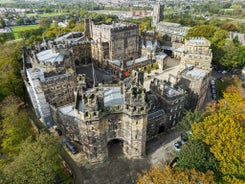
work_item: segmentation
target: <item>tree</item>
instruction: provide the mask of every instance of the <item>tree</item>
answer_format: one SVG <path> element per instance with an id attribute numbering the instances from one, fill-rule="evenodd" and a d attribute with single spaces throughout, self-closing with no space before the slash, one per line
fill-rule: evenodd
<path id="1" fill-rule="evenodd" d="M 218 29 L 217 27 L 209 25 L 200 25 L 196 26 L 189 30 L 186 36 L 187 38 L 194 37 L 204 37 L 209 40 L 211 40 L 211 39 L 215 33 Z"/>
<path id="2" fill-rule="evenodd" d="M 0 101 L 2 101 L 5 97 L 9 95 L 18 96 L 22 96 L 23 94 L 23 84 L 20 73 L 20 64 L 19 62 L 21 58 L 21 51 L 20 47 L 23 45 L 20 43 L 5 43 L 4 45 L 0 45 Z"/>
<path id="3" fill-rule="evenodd" d="M 28 117 L 27 113 L 22 109 L 23 103 L 18 97 L 7 97 L 1 104 L 1 115 L 2 119 L 0 123 L 1 127 L 1 131 L 0 131 L 2 139 L 1 140 L 1 149 L 3 153 L 10 156 L 15 154 L 19 152 L 20 147 L 20 143 L 26 139 L 31 134 L 30 132 L 31 124 Z"/>
<path id="4" fill-rule="evenodd" d="M 204 184 L 215 184 L 213 174 L 210 170 L 205 173 L 199 172 L 193 169 L 189 170 L 181 170 L 178 168 L 172 168 L 168 166 L 167 165 L 164 169 L 160 169 L 159 167 L 154 166 L 149 170 L 151 171 L 145 171 L 143 175 L 139 176 L 138 175 L 138 179 L 137 184 L 151 184 L 149 183 L 156 184 L 174 184 L 178 183 L 193 184 L 199 183 Z"/>
<path id="5" fill-rule="evenodd" d="M 219 172 L 223 175 L 238 178 L 245 179 L 245 158 L 244 156 L 245 148 L 244 144 L 245 132 L 244 128 L 240 124 L 240 123 L 235 121 L 228 115 L 223 114 L 219 113 L 215 113 L 205 118 L 203 122 L 198 124 L 194 124 L 193 129 L 193 134 L 196 138 L 201 140 L 209 146 L 211 151 L 219 164 L 218 168 Z"/>
<path id="6" fill-rule="evenodd" d="M 208 172 L 206 171 L 211 170 L 215 171 L 217 167 L 217 162 L 212 153 L 210 153 L 209 148 L 206 144 L 198 140 L 192 139 L 187 143 L 188 144 L 183 145 L 181 151 L 177 153 L 177 158 L 178 158 L 177 162 L 177 166 L 180 168 L 185 169 L 194 169 L 203 172 Z"/>
<path id="7" fill-rule="evenodd" d="M 231 69 L 231 68 L 235 68 L 239 66 L 239 62 L 238 58 L 239 54 L 239 48 L 235 46 L 233 42 L 231 41 L 227 41 L 224 47 L 224 54 L 220 61 L 220 64 L 226 68 Z"/>
<path id="8" fill-rule="evenodd" d="M 46 133 L 41 133 L 36 139 L 36 140 L 30 137 L 23 143 L 22 148 L 18 156 L 9 164 L 7 164 L 3 170 L 5 177 L 5 183 L 34 183 L 39 184 L 54 183 L 56 174 L 54 170 L 54 166 L 56 165 L 59 160 L 58 154 L 60 147 L 57 143 L 55 138 Z"/>
<path id="9" fill-rule="evenodd" d="M 71 30 L 73 31 L 80 32 L 84 32 L 85 30 L 84 26 L 84 22 L 80 22 L 76 24 L 76 26 Z"/>
<path id="10" fill-rule="evenodd" d="M 67 27 L 71 29 L 75 27 L 75 19 L 73 18 L 72 17 L 68 23 L 68 26 Z"/>
<path id="11" fill-rule="evenodd" d="M 151 72 L 151 65 L 148 65 L 146 70 L 149 75 Z"/>
<path id="12" fill-rule="evenodd" d="M 225 182 L 233 181 L 236 183 L 240 183 L 235 181 L 240 181 L 245 180 L 245 154 L 244 156 L 245 148 L 244 142 L 245 140 L 245 111 L 244 113 L 245 105 L 245 101 L 241 92 L 241 83 L 237 78 L 233 82 L 232 86 L 227 88 L 223 95 L 224 99 L 219 100 L 219 103 L 207 110 L 209 115 L 205 117 L 203 121 L 199 123 L 194 124 L 192 129 L 194 138 L 200 140 L 209 146 L 212 153 L 218 162 L 218 170 L 222 175 Z"/>
<path id="13" fill-rule="evenodd" d="M 232 23 L 226 23 L 220 28 L 230 32 L 231 30 L 233 32 L 238 31 L 238 28 L 236 27 L 237 26 Z"/>
<path id="14" fill-rule="evenodd" d="M 51 24 L 49 19 L 47 18 L 40 18 L 39 23 L 40 27 L 46 30 L 47 29 L 50 27 L 50 23 Z"/>
<path id="15" fill-rule="evenodd" d="M 192 113 L 192 111 L 186 111 L 184 116 L 181 121 L 177 124 L 177 128 L 181 130 L 188 131 L 190 131 L 192 126 L 195 122 L 200 122 L 203 118 L 202 113 L 199 111 L 195 109 Z"/>

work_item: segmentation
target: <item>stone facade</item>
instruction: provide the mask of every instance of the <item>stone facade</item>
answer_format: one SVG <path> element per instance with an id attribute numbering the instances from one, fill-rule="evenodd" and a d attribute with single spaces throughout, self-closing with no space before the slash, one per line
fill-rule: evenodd
<path id="1" fill-rule="evenodd" d="M 153 6 L 152 26 L 152 27 L 156 27 L 159 22 L 163 20 L 164 16 L 164 5 L 163 5 L 159 3 Z"/>
<path id="2" fill-rule="evenodd" d="M 83 147 L 83 152 L 86 154 L 87 158 L 91 163 L 104 161 L 108 157 L 107 146 L 109 140 L 118 139 L 123 141 L 123 153 L 129 158 L 139 158 L 145 154 L 147 119 L 147 107 L 145 99 L 145 93 L 141 84 L 138 79 L 138 74 L 136 71 L 134 79 L 121 84 L 121 87 L 108 88 L 98 87 L 91 90 L 78 89 L 76 92 L 75 111 L 75 116 L 78 122 L 80 133 L 81 143 Z M 116 99 L 110 99 L 113 94 Z M 111 100 L 115 101 L 111 105 Z"/>
<path id="3" fill-rule="evenodd" d="M 187 33 L 189 28 L 181 25 L 181 24 L 174 23 L 168 22 L 164 22 L 163 19 L 164 5 L 157 4 L 153 6 L 152 27 L 154 27 L 156 32 L 158 33 L 159 39 L 160 40 L 162 44 L 173 47 L 173 48 L 177 48 L 181 45 L 184 40 L 184 36 L 185 37 Z"/>
<path id="4" fill-rule="evenodd" d="M 184 40 L 184 36 L 185 37 L 187 33 L 189 28 L 176 23 L 165 22 L 161 21 L 163 22 L 159 22 L 156 27 L 156 31 L 158 32 L 161 37 L 161 40 L 163 44 L 171 46 L 176 48 L 180 46 Z"/>
<path id="5" fill-rule="evenodd" d="M 212 53 L 210 48 L 211 42 L 204 38 L 191 38 L 188 40 L 186 40 L 183 51 L 180 57 L 180 61 L 179 70 L 180 70 L 178 78 L 179 78 L 179 83 L 184 84 L 189 90 L 189 104 L 187 107 L 190 109 L 196 108 L 198 109 L 202 107 L 204 102 L 209 85 L 209 82 L 211 74 L 211 67 L 210 69 L 212 58 Z"/>
<path id="6" fill-rule="evenodd" d="M 202 37 L 203 38 L 191 38 L 185 41 L 184 48 L 184 50 L 181 56 L 180 65 L 180 71 L 181 71 L 191 66 L 196 66 L 194 67 L 202 69 L 206 70 L 210 70 L 210 67 L 212 59 L 212 53 L 210 48 L 211 42 L 206 39 Z"/>
<path id="7" fill-rule="evenodd" d="M 165 111 L 167 114 L 166 127 L 167 125 L 166 129 L 168 129 L 176 125 L 181 119 L 183 115 L 183 111 L 185 110 L 186 96 L 187 96 L 186 91 L 180 88 L 176 88 L 171 86 L 168 83 L 155 78 L 151 81 L 150 88 L 152 92 L 158 96 L 162 107 L 164 107 Z"/>
<path id="8" fill-rule="evenodd" d="M 177 76 L 173 76 L 169 83 L 154 78 L 150 85 L 151 92 L 147 93 L 143 88 L 144 78 L 144 72 L 139 72 L 139 68 L 144 68 L 148 65 L 158 62 L 163 70 L 165 63 L 166 54 L 157 50 L 159 48 L 155 32 L 145 33 L 140 42 L 137 26 L 133 24 L 117 23 L 110 25 L 94 25 L 91 20 L 85 19 L 85 34 L 76 34 L 51 41 L 41 44 L 37 43 L 34 48 L 23 48 L 24 66 L 22 72 L 25 84 L 37 115 L 48 128 L 53 124 L 53 120 L 60 126 L 66 136 L 82 145 L 82 149 L 90 163 L 102 162 L 108 158 L 108 145 L 113 140 L 121 140 L 124 154 L 129 158 L 138 158 L 145 155 L 146 142 L 161 133 L 170 130 L 181 118 L 185 107 L 189 107 L 186 103 L 187 94 L 197 95 L 196 102 L 197 108 L 201 107 L 206 95 L 210 73 L 210 63 L 212 59 L 212 54 L 210 48 L 210 42 L 201 38 L 194 38 L 187 40 L 183 50 L 179 55 L 180 61 L 180 70 Z M 88 85 L 86 75 L 77 73 L 79 67 L 84 67 L 92 62 L 101 69 L 110 69 L 112 74 L 121 79 L 118 85 L 106 84 Z M 186 86 L 187 91 L 180 88 L 181 84 Z"/>

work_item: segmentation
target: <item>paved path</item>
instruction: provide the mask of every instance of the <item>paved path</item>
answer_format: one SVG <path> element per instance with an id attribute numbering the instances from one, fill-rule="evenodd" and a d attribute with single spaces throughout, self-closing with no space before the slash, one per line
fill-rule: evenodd
<path id="1" fill-rule="evenodd" d="M 104 163 L 90 166 L 86 165 L 80 166 L 80 170 L 77 169 L 78 166 L 74 165 L 75 163 L 72 159 L 72 162 L 69 157 L 73 157 L 74 160 L 76 160 L 78 155 L 71 155 L 68 157 L 66 156 L 64 157 L 71 166 L 75 176 L 75 182 L 73 183 L 80 184 L 135 184 L 137 180 L 137 175 L 142 173 L 144 170 L 148 170 L 152 164 L 158 164 L 163 165 L 168 164 L 172 161 L 175 156 L 175 153 L 173 149 L 172 142 L 173 141 L 179 138 L 180 132 L 181 131 L 175 130 L 170 131 L 170 132 L 160 135 L 153 140 L 148 142 L 146 150 L 147 154 L 146 157 L 139 159 L 128 159 L 121 155 L 117 157 L 113 157 L 109 158 L 109 160 Z"/>

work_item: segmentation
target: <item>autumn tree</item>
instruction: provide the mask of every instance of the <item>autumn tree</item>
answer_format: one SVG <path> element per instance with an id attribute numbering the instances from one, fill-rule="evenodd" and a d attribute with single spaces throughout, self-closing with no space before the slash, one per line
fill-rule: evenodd
<path id="1" fill-rule="evenodd" d="M 32 183 L 39 184 L 54 183 L 56 174 L 54 168 L 57 163 L 59 159 L 58 155 L 60 147 L 55 138 L 46 133 L 42 133 L 35 139 L 29 138 L 22 144 L 22 148 L 18 156 L 11 163 L 6 165 L 3 170 L 4 177 L 4 183 Z"/>
<path id="2" fill-rule="evenodd" d="M 214 177 L 212 172 L 208 171 L 205 173 L 200 172 L 193 169 L 189 170 L 182 170 L 178 168 L 172 168 L 168 166 L 166 166 L 162 169 L 158 168 L 160 167 L 154 166 L 148 171 L 144 171 L 143 175 L 139 175 L 138 178 L 137 184 L 151 184 L 149 183 L 156 184 L 174 184 L 178 183 L 193 184 L 199 183 L 202 184 L 214 184 Z"/>
<path id="3" fill-rule="evenodd" d="M 192 129 L 194 138 L 200 140 L 209 146 L 210 151 L 218 162 L 218 170 L 221 174 L 224 182 L 233 183 L 241 183 L 245 181 L 245 147 L 244 143 L 245 139 L 245 110 L 245 101 L 241 92 L 240 83 L 238 80 L 234 80 L 233 85 L 227 88 L 223 95 L 224 99 L 218 100 L 220 102 L 207 111 L 210 111 L 209 115 L 205 117 L 203 121 L 199 123 L 194 124 Z"/>

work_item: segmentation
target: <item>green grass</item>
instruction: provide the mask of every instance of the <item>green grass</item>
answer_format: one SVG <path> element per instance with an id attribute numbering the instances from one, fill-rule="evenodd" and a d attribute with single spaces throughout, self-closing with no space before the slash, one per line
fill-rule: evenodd
<path id="1" fill-rule="evenodd" d="M 19 39 L 20 38 L 19 35 L 20 32 L 23 31 L 35 29 L 38 29 L 39 27 L 38 23 L 37 25 L 31 25 L 21 26 L 17 26 L 11 27 L 12 30 L 14 34 L 15 39 Z"/>
<path id="2" fill-rule="evenodd" d="M 64 12 L 60 13 L 52 12 L 54 13 L 39 14 L 27 14 L 25 15 L 29 17 L 34 16 L 46 17 L 50 17 L 63 15 L 70 14 L 68 12 Z"/>
<path id="3" fill-rule="evenodd" d="M 43 17 L 51 17 L 56 16 L 65 15 L 69 13 L 67 12 L 63 12 L 61 13 L 52 13 L 42 14 L 38 14 L 38 16 Z"/>

